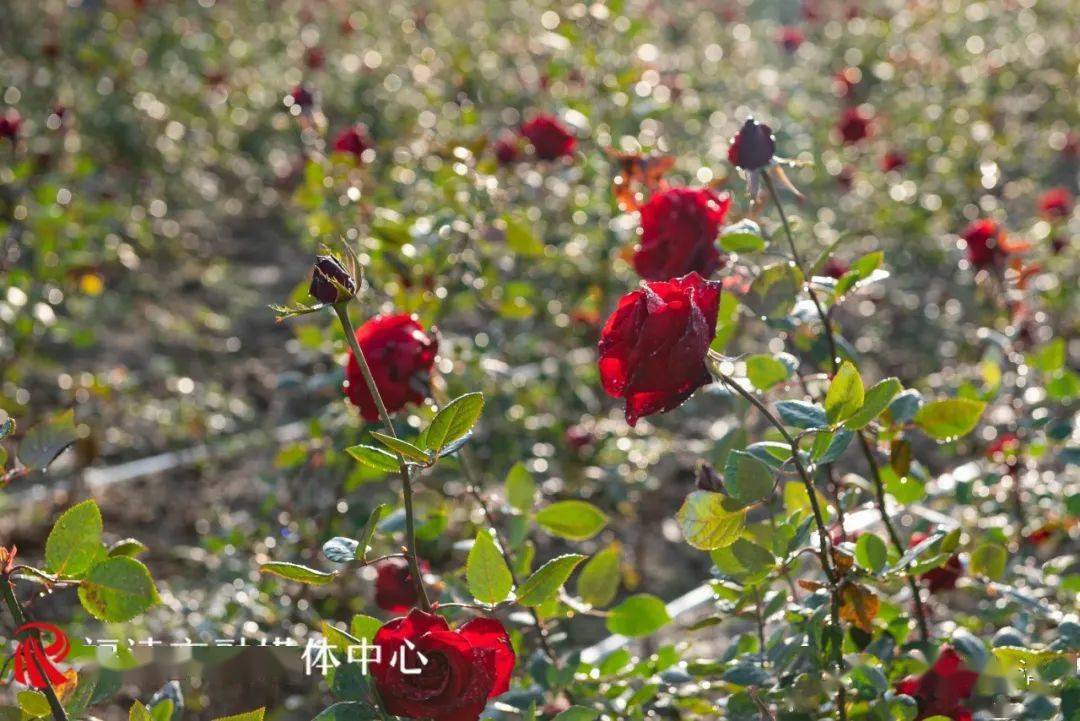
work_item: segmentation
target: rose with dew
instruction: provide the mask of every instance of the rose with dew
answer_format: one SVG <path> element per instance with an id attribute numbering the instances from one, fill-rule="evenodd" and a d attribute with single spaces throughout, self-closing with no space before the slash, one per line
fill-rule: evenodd
<path id="1" fill-rule="evenodd" d="M 426 333 L 415 317 L 409 314 L 377 315 L 356 330 L 356 340 L 371 370 L 376 386 L 388 412 L 396 412 L 409 403 L 422 403 L 429 393 L 429 375 L 435 359 L 438 343 L 435 334 Z M 359 408 L 364 419 L 372 423 L 379 419 L 378 409 L 366 383 L 358 362 L 350 350 L 346 367 L 344 390 L 349 400 Z"/>
<path id="2" fill-rule="evenodd" d="M 909 676 L 900 681 L 896 686 L 896 690 L 915 699 L 918 705 L 917 721 L 935 716 L 944 716 L 955 721 L 971 721 L 972 713 L 961 704 L 971 696 L 978 677 L 977 673 L 964 667 L 962 659 L 954 649 L 944 645 L 934 665 L 920 676 Z"/>
<path id="3" fill-rule="evenodd" d="M 408 560 L 398 557 L 384 559 L 376 565 L 375 602 L 379 608 L 392 613 L 405 613 L 417 604 L 419 597 L 417 588 L 411 573 Z M 425 561 L 420 561 L 421 573 L 425 573 L 429 567 Z"/>
<path id="4" fill-rule="evenodd" d="M 666 280 L 695 272 L 706 278 L 726 263 L 726 256 L 721 255 L 716 244 L 717 233 L 726 216 L 731 203 L 730 196 L 719 197 L 708 188 L 673 188 L 654 194 L 641 209 L 641 242 L 635 250 L 633 262 L 636 271 L 644 280 Z"/>
<path id="5" fill-rule="evenodd" d="M 374 147 L 363 124 L 355 124 L 337 133 L 332 146 L 335 152 L 351 155 L 358 161 L 362 161 L 364 153 Z"/>
<path id="6" fill-rule="evenodd" d="M 1038 205 L 1040 214 L 1048 220 L 1058 220 L 1068 217 L 1072 209 L 1072 197 L 1068 189 L 1061 187 L 1048 189 L 1040 198 Z"/>
<path id="7" fill-rule="evenodd" d="M 602 330 L 599 346 L 599 370 L 604 390 L 611 396 L 625 400 L 625 416 L 631 426 L 642 417 L 672 410 L 712 379 L 704 361 L 715 332 L 721 287 L 719 282 L 705 280 L 695 272 L 679 278 L 644 283 L 642 287 L 623 296 Z"/>
<path id="8" fill-rule="evenodd" d="M 931 593 L 955 589 L 958 580 L 963 573 L 963 567 L 958 556 L 954 554 L 948 559 L 944 565 L 930 570 L 920 575 L 919 579 Z M 917 546 L 929 537 L 927 533 L 913 533 L 909 540 L 909 548 Z"/>
<path id="9" fill-rule="evenodd" d="M 498 620 L 484 617 L 475 618 L 453 630 L 441 616 L 415 609 L 406 616 L 389 621 L 376 634 L 372 643 L 380 649 L 380 661 L 371 667 L 376 687 L 386 712 L 400 717 L 436 721 L 477 721 L 489 700 L 506 692 L 516 660 L 507 632 Z"/>
<path id="10" fill-rule="evenodd" d="M 566 127 L 556 117 L 549 115 L 538 115 L 522 125 L 521 134 L 530 142 L 537 157 L 542 160 L 555 160 L 562 157 L 572 155 L 576 146 L 576 139 Z"/>

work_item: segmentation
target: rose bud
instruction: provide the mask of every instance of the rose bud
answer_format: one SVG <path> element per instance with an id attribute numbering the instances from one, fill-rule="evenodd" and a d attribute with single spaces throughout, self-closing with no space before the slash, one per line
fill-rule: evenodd
<path id="1" fill-rule="evenodd" d="M 907 161 L 905 155 L 897 151 L 889 151 L 883 156 L 880 166 L 883 172 L 889 172 L 904 167 Z"/>
<path id="2" fill-rule="evenodd" d="M 960 576 L 964 571 L 958 555 L 953 554 L 944 565 L 921 574 L 918 579 L 923 582 L 931 593 L 935 593 L 954 589 Z M 922 533 L 913 533 L 909 540 L 909 548 L 914 547 L 928 538 L 928 534 Z"/>
<path id="3" fill-rule="evenodd" d="M 626 400 L 625 416 L 632 427 L 641 417 L 674 409 L 711 380 L 705 361 L 709 346 L 714 336 L 721 288 L 720 283 L 705 280 L 695 272 L 680 278 L 645 283 L 642 288 L 624 295 L 603 328 L 599 345 L 599 370 L 604 389 L 609 395 Z"/>
<path id="4" fill-rule="evenodd" d="M 335 257 L 328 255 L 317 256 L 313 271 L 312 279 L 309 289 L 309 295 L 325 304 L 333 304 L 349 300 L 355 296 L 357 288 L 356 281 L 345 267 Z"/>
<path id="5" fill-rule="evenodd" d="M 516 136 L 508 132 L 504 132 L 496 141 L 493 146 L 495 157 L 500 165 L 509 165 L 517 161 L 520 156 L 520 147 Z"/>
<path id="6" fill-rule="evenodd" d="M 695 475 L 695 484 L 698 490 L 721 493 L 726 493 L 722 478 L 710 464 L 703 461 L 697 464 Z"/>
<path id="7" fill-rule="evenodd" d="M 556 118 L 550 115 L 539 115 L 522 125 L 521 133 L 531 144 L 537 157 L 542 160 L 555 160 L 564 156 L 572 156 L 576 145 L 576 140 L 567 128 Z"/>
<path id="8" fill-rule="evenodd" d="M 5 139 L 10 140 L 13 144 L 17 141 L 20 131 L 22 123 L 21 115 L 14 108 L 10 108 L 0 115 L 0 139 Z"/>
<path id="9" fill-rule="evenodd" d="M 397 412 L 408 403 L 421 403 L 428 394 L 428 379 L 437 351 L 437 338 L 427 334 L 414 317 L 408 314 L 377 315 L 356 330 L 356 339 L 372 372 L 376 386 L 389 413 Z M 351 403 L 359 408 L 364 419 L 373 422 L 379 420 L 379 413 L 356 359 L 350 350 L 347 362 L 344 390 Z"/>
<path id="10" fill-rule="evenodd" d="M 1038 205 L 1040 214 L 1047 220 L 1053 220 L 1065 218 L 1071 213 L 1072 207 L 1072 199 L 1071 195 L 1067 189 L 1063 187 L 1057 187 L 1046 191 L 1041 197 Z"/>
<path id="11" fill-rule="evenodd" d="M 314 106 L 314 97 L 313 93 L 301 84 L 295 86 L 285 98 L 285 105 L 290 108 L 295 106 L 302 112 L 307 112 Z"/>
<path id="12" fill-rule="evenodd" d="M 854 144 L 869 137 L 872 130 L 872 118 L 858 107 L 852 107 L 844 110 L 836 128 L 845 144 Z"/>
<path id="13" fill-rule="evenodd" d="M 802 31 L 796 27 L 786 26 L 779 29 L 776 36 L 777 43 L 781 45 L 786 52 L 791 53 L 795 53 L 805 39 Z"/>
<path id="14" fill-rule="evenodd" d="M 918 705 L 918 719 L 924 719 L 933 716 L 944 716 L 955 721 L 971 721 L 973 714 L 960 703 L 971 696 L 978 677 L 977 673 L 964 667 L 962 659 L 952 647 L 944 646 L 932 667 L 919 676 L 908 676 L 895 685 L 898 692 L 914 698 Z"/>
<path id="15" fill-rule="evenodd" d="M 740 130 L 732 139 L 728 154 L 729 161 L 738 168 L 749 171 L 764 168 L 772 161 L 775 151 L 775 141 L 771 128 L 767 125 L 757 122 L 752 118 L 748 118 Z"/>
<path id="16" fill-rule="evenodd" d="M 408 561 L 404 558 L 394 557 L 382 561 L 376 565 L 375 602 L 378 607 L 392 613 L 405 613 L 415 606 L 419 598 L 416 586 L 411 574 Z M 425 573 L 429 568 L 426 562 L 420 561 L 421 572 Z"/>
<path id="17" fill-rule="evenodd" d="M 644 280 L 666 280 L 695 272 L 706 278 L 726 263 L 726 256 L 721 255 L 715 242 L 718 231 L 726 216 L 731 200 L 727 195 L 721 198 L 706 188 L 674 188 L 654 194 L 641 209 L 641 242 L 635 250 L 633 262 L 636 271 Z"/>
<path id="18" fill-rule="evenodd" d="M 372 665 L 371 672 L 384 708 L 389 714 L 412 719 L 430 719 L 434 721 L 477 721 L 489 699 L 507 692 L 516 659 L 506 631 L 498 620 L 484 617 L 474 618 L 453 631 L 441 616 L 413 609 L 407 616 L 389 621 L 375 635 L 373 642 L 380 650 L 382 662 Z M 389 663 L 396 654 L 405 654 L 403 663 Z"/>
<path id="19" fill-rule="evenodd" d="M 985 268 L 999 263 L 1003 260 L 1005 252 L 1000 243 L 1001 231 L 997 223 L 990 219 L 981 219 L 972 222 L 966 227 L 961 236 L 966 244 L 967 257 L 970 263 L 977 268 Z"/>
<path id="20" fill-rule="evenodd" d="M 823 276 L 839 279 L 850 270 L 850 264 L 843 260 L 834 257 L 830 257 L 823 266 L 821 272 Z"/>
<path id="21" fill-rule="evenodd" d="M 343 130 L 335 137 L 332 147 L 335 152 L 353 155 L 357 161 L 362 161 L 364 153 L 373 147 L 370 139 L 367 135 L 366 128 L 363 124 L 356 124 Z"/>

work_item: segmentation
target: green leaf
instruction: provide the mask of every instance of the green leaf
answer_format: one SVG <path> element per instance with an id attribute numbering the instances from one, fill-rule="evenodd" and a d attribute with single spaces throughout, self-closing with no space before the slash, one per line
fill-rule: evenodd
<path id="1" fill-rule="evenodd" d="M 129 721 L 152 721 L 152 717 L 149 710 L 146 706 L 136 699 L 129 710 Z"/>
<path id="2" fill-rule="evenodd" d="M 984 402 L 966 398 L 952 398 L 929 402 L 922 406 L 914 416 L 914 421 L 922 430 L 935 439 L 946 441 L 960 437 L 974 430 L 986 405 Z"/>
<path id="3" fill-rule="evenodd" d="M 126 556 L 135 557 L 149 550 L 146 545 L 134 538 L 128 538 L 116 542 L 109 546 L 108 551 L 108 556 Z"/>
<path id="4" fill-rule="evenodd" d="M 843 295 L 853 288 L 866 282 L 872 282 L 889 277 L 886 271 L 878 271 L 884 260 L 883 252 L 877 251 L 863 256 L 854 262 L 848 271 L 838 281 L 834 292 L 838 297 Z"/>
<path id="5" fill-rule="evenodd" d="M 858 411 L 845 421 L 844 426 L 852 430 L 860 430 L 876 419 L 888 407 L 892 400 L 900 391 L 902 387 L 900 381 L 893 376 L 877 383 L 866 392 L 865 399 Z"/>
<path id="6" fill-rule="evenodd" d="M 745 516 L 745 508 L 731 508 L 732 504 L 727 497 L 722 494 L 706 491 L 694 491 L 688 495 L 677 515 L 678 522 L 688 544 L 701 550 L 711 550 L 729 545 L 735 541 L 742 529 Z"/>
<path id="7" fill-rule="evenodd" d="M 410 442 L 376 431 L 371 431 L 371 435 L 384 445 L 391 451 L 400 455 L 407 460 L 422 464 L 427 464 L 431 460 L 427 453 L 418 448 Z"/>
<path id="8" fill-rule="evenodd" d="M 812 506 L 808 492 L 803 482 L 799 481 L 789 481 L 784 484 L 783 494 L 784 504 L 787 511 L 801 510 L 812 511 Z M 815 488 L 815 496 L 826 522 L 830 519 L 830 514 L 826 500 L 820 491 Z"/>
<path id="9" fill-rule="evenodd" d="M 130 557 L 119 556 L 108 558 L 93 567 L 79 585 L 78 596 L 84 608 L 94 617 L 104 621 L 116 623 L 131 620 L 152 606 L 158 599 L 156 588 L 148 570 L 142 563 Z"/>
<path id="10" fill-rule="evenodd" d="M 59 517 L 47 537 L 45 552 L 45 563 L 46 569 L 57 575 L 79 577 L 86 573 L 103 554 L 102 539 L 103 524 L 99 508 L 93 500 L 86 500 L 70 508 Z"/>
<path id="11" fill-rule="evenodd" d="M 611 610 L 606 621 L 607 630 L 614 634 L 632 637 L 644 636 L 652 633 L 669 623 L 671 619 L 663 601 L 655 596 L 648 594 L 638 594 L 627 598 Z"/>
<path id="12" fill-rule="evenodd" d="M 589 708 L 581 706 L 571 706 L 554 717 L 553 721 L 595 721 L 599 716 L 599 712 Z"/>
<path id="13" fill-rule="evenodd" d="M 711 349 L 721 353 L 736 329 L 738 324 L 738 309 L 739 305 L 738 298 L 733 294 L 727 291 L 721 291 L 718 306 L 718 312 L 714 338 L 710 345 Z"/>
<path id="14" fill-rule="evenodd" d="M 748 571 L 754 573 L 772 567 L 775 563 L 775 558 L 772 552 L 760 545 L 744 538 L 739 538 L 731 545 L 731 552 L 738 562 Z"/>
<path id="15" fill-rule="evenodd" d="M 464 437 L 472 428 L 480 417 L 484 404 L 483 393 L 475 392 L 460 396 L 447 404 L 438 412 L 422 435 L 420 440 L 425 449 L 437 454 L 446 446 Z"/>
<path id="16" fill-rule="evenodd" d="M 265 708 L 260 708 L 254 710 L 230 716 L 217 718 L 213 721 L 263 721 L 265 713 Z"/>
<path id="17" fill-rule="evenodd" d="M 745 506 L 765 498 L 772 492 L 774 481 L 772 472 L 768 466 L 757 458 L 744 451 L 732 451 L 729 455 L 725 469 L 724 486 L 730 495 L 742 505 Z"/>
<path id="18" fill-rule="evenodd" d="M 518 601 L 521 605 L 530 606 L 536 606 L 540 605 L 556 594 L 558 590 L 566 581 L 574 570 L 586 557 L 580 554 L 566 554 L 552 559 L 543 565 L 521 584 L 518 595 Z"/>
<path id="19" fill-rule="evenodd" d="M 733 253 L 758 251 L 764 248 L 766 243 L 760 232 L 758 224 L 747 218 L 724 229 L 720 236 L 720 245 L 726 252 Z"/>
<path id="20" fill-rule="evenodd" d="M 13 418 L 9 417 L 2 422 L 0 422 L 0 441 L 12 434 L 16 428 L 16 424 Z"/>
<path id="21" fill-rule="evenodd" d="M 1066 360 L 1066 348 L 1064 338 L 1059 337 L 1042 347 L 1036 352 L 1028 356 L 1028 363 L 1043 373 L 1051 373 L 1064 367 Z"/>
<path id="22" fill-rule="evenodd" d="M 285 562 L 271 562 L 260 565 L 260 572 L 269 573 L 289 580 L 311 585 L 321 586 L 331 582 L 337 576 L 337 572 L 326 573 L 300 564 Z"/>
<path id="23" fill-rule="evenodd" d="M 359 541 L 350 538 L 338 536 L 330 539 L 323 544 L 322 549 L 323 555 L 329 560 L 336 563 L 347 563 L 357 559 L 357 551 L 359 548 Z"/>
<path id="24" fill-rule="evenodd" d="M 538 524 L 554 535 L 571 540 L 582 541 L 591 538 L 601 531 L 608 521 L 607 516 L 590 503 L 579 500 L 567 500 L 548 505 L 537 512 L 536 519 Z"/>
<path id="25" fill-rule="evenodd" d="M 745 360 L 747 376 L 756 389 L 764 391 L 787 379 L 789 375 L 789 368 L 784 363 L 769 355 L 752 355 Z"/>
<path id="26" fill-rule="evenodd" d="M 370 549 L 372 539 L 380 521 L 390 510 L 389 504 L 379 504 L 371 513 L 365 524 L 363 531 L 358 539 L 357 554 L 362 560 L 366 560 L 367 554 Z"/>
<path id="27" fill-rule="evenodd" d="M 619 588 L 620 576 L 620 553 L 618 544 L 612 544 L 589 559 L 578 576 L 576 585 L 577 595 L 586 603 L 596 608 L 605 606 L 613 601 Z"/>
<path id="28" fill-rule="evenodd" d="M 366 445 L 357 445 L 345 449 L 347 453 L 364 466 L 383 472 L 397 472 L 399 468 L 399 462 L 395 456 L 382 449 Z"/>
<path id="29" fill-rule="evenodd" d="M 28 718 L 36 718 L 51 717 L 51 708 L 48 701 L 44 695 L 40 692 L 32 690 L 23 690 L 16 693 L 16 699 L 19 706 L 27 715 Z"/>
<path id="30" fill-rule="evenodd" d="M 477 535 L 474 543 L 468 555 L 466 566 L 466 576 L 469 590 L 477 600 L 483 603 L 494 604 L 503 601 L 509 593 L 513 585 L 512 575 L 501 553 L 487 531 L 481 530 Z"/>
<path id="31" fill-rule="evenodd" d="M 857 539 L 855 557 L 860 566 L 876 573 L 880 571 L 886 565 L 888 554 L 886 545 L 880 537 L 867 533 Z"/>
<path id="32" fill-rule="evenodd" d="M 774 317 L 786 316 L 793 307 L 797 297 L 801 291 L 804 283 L 804 277 L 801 271 L 791 263 L 786 262 L 765 266 L 751 284 L 750 291 L 744 298 L 747 305 L 759 316 Z"/>
<path id="33" fill-rule="evenodd" d="M 73 410 L 68 410 L 32 427 L 26 434 L 18 448 L 18 459 L 28 468 L 36 470 L 44 470 L 68 447 L 77 440 Z"/>
<path id="34" fill-rule="evenodd" d="M 819 405 L 799 400 L 783 400 L 775 404 L 781 420 L 787 425 L 803 429 L 823 428 L 829 424 L 824 409 Z"/>
<path id="35" fill-rule="evenodd" d="M 533 225 L 525 221 L 517 219 L 509 214 L 505 214 L 501 217 L 505 225 L 505 235 L 507 247 L 515 253 L 522 256 L 535 257 L 543 255 L 544 251 L 544 244 L 541 240 L 533 231 Z"/>
<path id="36" fill-rule="evenodd" d="M 824 401 L 824 406 L 827 418 L 832 424 L 849 417 L 861 408 L 864 401 L 864 387 L 858 372 L 852 363 L 845 361 L 840 368 L 831 382 Z"/>
<path id="37" fill-rule="evenodd" d="M 1004 575 L 1008 559 L 1008 553 L 1005 547 L 996 543 L 984 543 L 976 548 L 971 554 L 970 558 L 971 572 L 976 575 L 981 575 L 993 580 L 998 580 Z"/>
<path id="38" fill-rule="evenodd" d="M 318 714 L 313 721 L 378 721 L 384 717 L 375 709 L 368 704 L 352 701 L 344 701 L 332 705 Z"/>
<path id="39" fill-rule="evenodd" d="M 519 461 L 508 472 L 505 482 L 507 499 L 511 506 L 523 513 L 527 513 L 532 508 L 536 491 L 536 484 L 531 474 L 523 463 Z"/>

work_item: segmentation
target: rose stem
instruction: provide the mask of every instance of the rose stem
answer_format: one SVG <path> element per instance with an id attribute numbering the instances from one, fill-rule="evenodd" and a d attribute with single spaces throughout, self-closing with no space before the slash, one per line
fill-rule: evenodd
<path id="1" fill-rule="evenodd" d="M 68 715 L 56 694 L 37 657 L 33 654 L 28 654 L 45 682 L 45 686 L 42 690 L 48 702 L 54 721 L 68 721 Z M 0 590 L 17 627 L 23 626 L 27 620 L 20 604 L 14 593 L 13 585 L 9 576 L 5 574 L 0 580 Z M 36 631 L 30 632 L 37 637 L 40 644 L 40 633 Z"/>
<path id="2" fill-rule="evenodd" d="M 402 481 L 405 513 L 405 543 L 410 571 L 422 610 L 430 613 L 431 607 L 424 584 L 415 549 L 416 544 L 411 476 L 408 466 L 403 457 L 395 452 Z M 380 394 L 365 356 L 355 337 L 355 331 L 347 311 L 347 302 L 333 305 L 349 345 L 356 359 L 369 391 L 373 398 L 383 425 L 388 435 L 397 438 L 391 419 Z"/>
<path id="3" fill-rule="evenodd" d="M 820 318 L 830 352 L 831 367 L 834 375 L 839 369 L 837 348 L 829 316 L 824 310 L 805 273 L 798 254 L 789 223 L 774 184 L 768 173 L 762 173 L 774 204 L 777 209 L 796 264 L 804 275 L 805 286 Z M 863 455 L 870 469 L 876 492 L 875 504 L 887 533 L 897 552 L 901 555 L 905 554 L 905 549 L 886 509 L 885 494 L 879 468 L 870 444 L 862 430 L 857 432 Z M 905 576 L 915 604 L 918 628 L 923 642 L 929 641 L 930 636 L 924 608 L 916 579 L 909 572 Z"/>

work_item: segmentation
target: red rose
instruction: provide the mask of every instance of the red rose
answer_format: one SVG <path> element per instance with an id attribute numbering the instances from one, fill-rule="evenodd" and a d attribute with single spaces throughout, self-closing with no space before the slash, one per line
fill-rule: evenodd
<path id="1" fill-rule="evenodd" d="M 508 132 L 504 132 L 494 144 L 494 151 L 497 161 L 502 165 L 508 165 L 517 161 L 520 156 L 520 147 L 516 136 Z"/>
<path id="2" fill-rule="evenodd" d="M 946 716 L 954 721 L 969 721 L 972 717 L 971 712 L 960 704 L 971 695 L 979 674 L 963 667 L 962 660 L 955 650 L 945 645 L 932 667 L 921 676 L 910 676 L 900 681 L 896 686 L 897 692 L 910 696 L 918 702 L 918 714 L 916 721 L 937 715 Z"/>
<path id="3" fill-rule="evenodd" d="M 314 104 L 314 96 L 312 92 L 302 85 L 296 85 L 285 98 L 285 103 L 287 107 L 297 106 L 302 113 L 308 111 Z"/>
<path id="4" fill-rule="evenodd" d="M 333 146 L 333 151 L 352 155 L 358 160 L 362 160 L 364 152 L 372 148 L 372 144 L 366 132 L 366 128 L 361 124 L 356 124 L 341 131 L 334 139 Z"/>
<path id="5" fill-rule="evenodd" d="M 765 124 L 756 122 L 753 118 L 748 118 L 737 134 L 732 138 L 728 153 L 728 159 L 732 164 L 741 169 L 751 171 L 765 167 L 772 161 L 775 151 L 775 142 L 771 128 Z"/>
<path id="6" fill-rule="evenodd" d="M 963 572 L 963 567 L 958 556 L 953 554 L 944 565 L 921 574 L 919 578 L 931 593 L 935 593 L 954 589 L 960 576 Z M 909 547 L 914 547 L 926 539 L 928 535 L 924 533 L 913 533 L 909 540 Z"/>
<path id="7" fill-rule="evenodd" d="M 626 399 L 625 415 L 629 424 L 634 426 L 640 417 L 668 411 L 680 405 L 698 388 L 711 381 L 704 358 L 714 336 L 721 287 L 719 282 L 705 280 L 694 272 L 683 277 L 661 282 L 648 282 L 640 289 L 624 295 L 603 328 L 599 345 L 599 369 L 604 389 L 610 396 Z"/>
<path id="8" fill-rule="evenodd" d="M 313 47 L 306 50 L 304 56 L 304 60 L 306 65 L 309 69 L 316 70 L 323 68 L 325 65 L 325 54 L 319 47 Z"/>
<path id="9" fill-rule="evenodd" d="M 794 53 L 804 41 L 804 34 L 799 28 L 786 26 L 779 29 L 776 36 L 776 40 L 784 49 L 787 53 Z"/>
<path id="10" fill-rule="evenodd" d="M 427 334 L 413 316 L 405 314 L 375 316 L 356 330 L 356 339 L 370 367 L 379 393 L 388 411 L 392 413 L 402 408 L 407 403 L 421 403 L 427 395 L 427 377 L 433 365 L 437 349 L 437 339 Z M 359 408 L 365 420 L 374 421 L 379 419 L 378 411 L 356 359 L 350 351 L 347 363 L 344 390 L 352 403 Z"/>
<path id="11" fill-rule="evenodd" d="M 968 260 L 977 268 L 983 268 L 997 264 L 1004 258 L 1005 252 L 1000 243 L 1001 231 L 997 223 L 989 219 L 980 219 L 972 222 L 966 227 L 961 236 L 965 240 Z"/>
<path id="12" fill-rule="evenodd" d="M 591 430 L 583 425 L 578 424 L 568 427 L 564 433 L 564 439 L 568 446 L 575 451 L 580 450 L 591 444 L 595 441 L 595 437 Z"/>
<path id="13" fill-rule="evenodd" d="M 850 264 L 843 260 L 836 258 L 830 257 L 823 266 L 821 271 L 822 275 L 836 279 L 840 278 L 850 270 Z"/>
<path id="14" fill-rule="evenodd" d="M 1057 187 L 1048 190 L 1042 195 L 1039 201 L 1039 211 L 1046 219 L 1051 220 L 1065 218 L 1071 213 L 1072 205 L 1072 199 L 1071 195 L 1067 189 L 1063 187 Z"/>
<path id="15" fill-rule="evenodd" d="M 10 108 L 0 115 L 0 138 L 6 139 L 14 143 L 18 138 L 22 123 L 22 118 L 18 111 L 13 108 Z"/>
<path id="16" fill-rule="evenodd" d="M 845 144 L 854 144 L 869 137 L 872 129 L 872 118 L 858 107 L 844 109 L 836 128 Z"/>
<path id="17" fill-rule="evenodd" d="M 521 134 L 532 144 L 536 156 L 543 160 L 554 160 L 564 156 L 571 156 L 576 146 L 576 140 L 566 127 L 556 118 L 550 115 L 539 115 L 522 125 Z"/>
<path id="18" fill-rule="evenodd" d="M 390 621 L 377 631 L 373 642 L 380 650 L 380 663 L 372 665 L 372 675 L 386 711 L 391 714 L 408 718 L 442 721 L 477 721 L 488 700 L 506 692 L 515 663 L 515 656 L 505 629 L 499 621 L 489 618 L 475 618 L 452 631 L 443 617 L 413 609 L 407 616 Z M 419 669 L 419 673 L 404 673 L 400 654 L 404 654 L 405 670 L 412 671 Z M 397 663 L 390 662 L 397 656 Z"/>
<path id="19" fill-rule="evenodd" d="M 418 600 L 418 593 L 406 559 L 397 557 L 387 559 L 376 565 L 375 602 L 378 607 L 392 613 L 405 613 L 414 607 Z M 422 574 L 428 570 L 428 563 L 420 561 L 421 570 Z"/>
<path id="20" fill-rule="evenodd" d="M 721 198 L 706 188 L 673 188 L 653 195 L 647 203 L 641 207 L 641 242 L 635 251 L 633 261 L 636 272 L 645 280 L 666 280 L 694 272 L 706 277 L 725 264 L 727 256 L 721 256 L 715 242 L 719 227 L 724 220 L 731 202 L 728 196 Z"/>
<path id="21" fill-rule="evenodd" d="M 887 172 L 904 167 L 907 161 L 905 155 L 898 151 L 888 151 L 883 157 L 881 161 L 881 168 L 883 172 Z"/>

